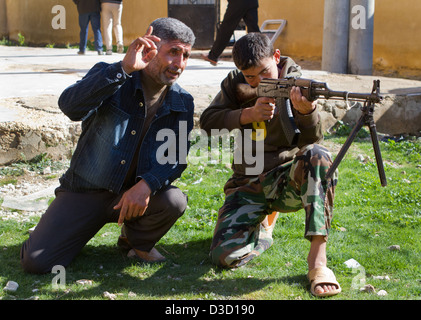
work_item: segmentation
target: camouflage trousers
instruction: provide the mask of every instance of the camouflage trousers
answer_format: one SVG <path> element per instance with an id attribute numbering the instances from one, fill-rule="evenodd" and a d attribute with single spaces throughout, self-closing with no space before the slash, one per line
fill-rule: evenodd
<path id="1" fill-rule="evenodd" d="M 317 144 L 304 146 L 297 154 L 294 159 L 256 177 L 238 176 L 233 175 L 224 186 L 225 198 L 224 205 L 220 208 L 212 242 L 210 255 L 213 262 L 222 267 L 240 267 L 265 251 L 273 244 L 272 232 L 279 213 L 292 212 L 305 208 L 305 237 L 310 240 L 312 236 L 317 235 L 325 236 L 326 241 L 330 229 L 332 217 L 334 194 L 334 190 L 337 183 L 337 170 L 331 179 L 325 179 L 326 172 L 332 163 L 331 156 L 327 149 Z"/>

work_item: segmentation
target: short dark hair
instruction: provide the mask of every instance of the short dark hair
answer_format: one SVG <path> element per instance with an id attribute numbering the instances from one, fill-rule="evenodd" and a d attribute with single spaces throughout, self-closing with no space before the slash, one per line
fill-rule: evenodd
<path id="1" fill-rule="evenodd" d="M 152 34 L 158 37 L 163 41 L 179 40 L 183 43 L 189 44 L 193 47 L 195 40 L 195 36 L 191 28 L 182 22 L 174 18 L 166 17 L 164 18 L 159 18 L 155 20 L 150 24 L 153 28 Z"/>
<path id="2" fill-rule="evenodd" d="M 239 70 L 245 70 L 251 67 L 258 65 L 261 60 L 268 57 L 272 57 L 274 53 L 274 48 L 270 41 L 269 37 L 261 33 L 256 32 L 252 33 L 249 33 L 238 40 L 235 43 L 232 51 L 234 63 Z"/>

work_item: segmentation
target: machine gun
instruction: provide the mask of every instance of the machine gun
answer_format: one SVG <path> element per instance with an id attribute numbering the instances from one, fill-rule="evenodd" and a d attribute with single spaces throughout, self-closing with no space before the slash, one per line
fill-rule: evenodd
<path id="1" fill-rule="evenodd" d="M 327 173 L 327 178 L 330 178 L 337 168 L 362 126 L 367 125 L 369 128 L 375 155 L 381 183 L 382 187 L 387 185 L 377 134 L 373 116 L 375 104 L 380 102 L 382 98 L 380 95 L 380 80 L 375 80 L 373 86 L 371 93 L 354 93 L 346 91 L 337 91 L 331 90 L 325 82 L 318 82 L 313 80 L 298 78 L 288 78 L 284 79 L 263 79 L 257 88 L 252 88 L 246 84 L 239 84 L 237 88 L 237 96 L 240 101 L 250 101 L 258 97 L 270 97 L 275 98 L 275 104 L 280 110 L 280 120 L 286 137 L 290 144 L 296 144 L 300 132 L 295 123 L 291 106 L 289 99 L 284 99 L 290 97 L 290 92 L 293 86 L 300 87 L 302 95 L 312 102 L 320 97 L 327 99 L 345 100 L 348 104 L 348 100 L 364 102 L 364 104 L 361 108 L 362 114 L 334 161 Z"/>

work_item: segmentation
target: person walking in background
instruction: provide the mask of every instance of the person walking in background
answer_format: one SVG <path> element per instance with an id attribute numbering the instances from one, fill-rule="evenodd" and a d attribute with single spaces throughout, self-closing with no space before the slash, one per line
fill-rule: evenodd
<path id="1" fill-rule="evenodd" d="M 258 25 L 258 7 L 259 5 L 258 0 L 228 0 L 227 10 L 226 11 L 222 22 L 217 32 L 217 35 L 212 47 L 208 55 L 202 54 L 202 58 L 216 66 L 219 57 L 228 44 L 233 33 L 242 18 L 247 26 L 247 32 L 260 32 L 260 29 Z"/>
<path id="2" fill-rule="evenodd" d="M 94 42 L 95 48 L 99 55 L 103 55 L 103 45 L 101 32 L 100 25 L 100 11 L 101 9 L 99 0 L 72 0 L 77 6 L 79 16 L 80 36 L 79 50 L 78 54 L 84 55 L 85 53 L 87 42 L 89 22 L 91 22 L 91 26 L 94 34 Z"/>
<path id="3" fill-rule="evenodd" d="M 106 48 L 106 54 L 111 56 L 112 52 L 112 33 L 113 29 L 116 40 L 117 50 L 118 53 L 124 53 L 123 38 L 123 31 L 121 23 L 121 18 L 122 14 L 123 6 L 122 0 L 101 0 L 101 15 L 103 27 L 104 35 L 104 40 Z"/>

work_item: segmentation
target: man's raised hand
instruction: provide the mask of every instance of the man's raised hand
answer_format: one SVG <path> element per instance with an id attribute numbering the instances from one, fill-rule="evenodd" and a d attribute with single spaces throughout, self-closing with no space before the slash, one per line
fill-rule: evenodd
<path id="1" fill-rule="evenodd" d="M 150 25 L 146 34 L 142 37 L 137 38 L 132 42 L 128 48 L 127 52 L 122 62 L 122 68 L 127 74 L 131 74 L 132 72 L 141 70 L 145 68 L 153 58 L 157 55 L 158 51 L 156 43 L 162 40 L 159 37 L 152 35 L 153 28 Z"/>

